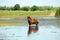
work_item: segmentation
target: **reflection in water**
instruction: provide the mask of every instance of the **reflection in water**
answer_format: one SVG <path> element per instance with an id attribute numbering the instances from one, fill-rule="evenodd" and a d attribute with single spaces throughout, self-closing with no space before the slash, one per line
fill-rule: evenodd
<path id="1" fill-rule="evenodd" d="M 28 35 L 29 35 L 33 32 L 37 32 L 38 30 L 38 26 L 29 26 Z"/>
<path id="2" fill-rule="evenodd" d="M 29 37 L 27 33 L 28 29 L 28 26 L 1 26 L 0 29 L 0 39 L 7 40 L 60 40 L 60 28 L 56 28 L 55 26 L 39 26 L 39 31 L 35 33 L 32 33 Z"/>

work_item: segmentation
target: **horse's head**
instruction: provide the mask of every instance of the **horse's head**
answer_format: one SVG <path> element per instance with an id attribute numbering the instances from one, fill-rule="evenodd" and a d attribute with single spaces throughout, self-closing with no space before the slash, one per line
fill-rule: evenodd
<path id="1" fill-rule="evenodd" d="M 26 18 L 30 20 L 32 18 L 30 16 L 26 16 L 28 17 Z"/>

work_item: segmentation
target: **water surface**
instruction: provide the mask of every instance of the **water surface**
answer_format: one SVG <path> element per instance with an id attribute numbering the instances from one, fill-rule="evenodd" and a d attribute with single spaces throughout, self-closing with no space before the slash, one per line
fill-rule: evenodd
<path id="1" fill-rule="evenodd" d="M 0 27 L 0 39 L 7 40 L 60 40 L 60 28 L 57 28 L 53 26 L 39 26 L 39 31 L 35 33 L 30 34 L 30 35 L 29 37 L 27 33 L 28 31 L 28 26 L 3 26 L 5 27 Z"/>
<path id="2" fill-rule="evenodd" d="M 40 20 L 39 21 L 39 31 L 35 33 L 33 33 L 28 36 L 28 34 L 27 33 L 29 28 L 28 24 L 27 19 L 13 18 L 0 18 L 0 22 L 6 22 L 8 23 L 15 22 L 13 23 L 20 22 L 26 23 L 24 24 L 28 26 L 0 26 L 0 40 L 60 40 L 60 18 L 51 17 L 53 18 L 48 17 L 44 18 L 45 17 L 41 18 L 42 17 L 36 19 Z"/>
<path id="3" fill-rule="evenodd" d="M 59 27 L 60 25 L 60 18 L 52 17 L 38 17 L 40 18 L 35 18 L 39 20 L 39 25 L 53 25 Z M 25 18 L 0 18 L 0 23 L 25 23 L 23 24 L 28 25 L 27 19 Z"/>

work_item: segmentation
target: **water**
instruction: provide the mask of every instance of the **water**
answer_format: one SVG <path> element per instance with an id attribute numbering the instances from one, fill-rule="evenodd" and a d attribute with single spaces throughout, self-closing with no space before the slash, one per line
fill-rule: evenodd
<path id="1" fill-rule="evenodd" d="M 27 31 L 28 33 L 29 26 L 28 25 L 26 26 L 0 26 L 0 40 L 60 40 L 60 18 L 38 18 L 39 22 L 39 31 L 35 33 L 33 33 L 28 36 Z M 12 22 L 12 21 L 15 22 L 22 22 L 27 23 L 27 20 L 26 19 L 22 20 L 24 19 L 19 19 L 19 18 L 15 20 L 16 19 L 11 19 L 11 20 L 7 18 L 8 19 L 2 20 L 5 18 L 1 19 L 0 20 L 1 21 L 8 22 Z M 13 20 L 14 20 L 15 21 L 13 21 Z M 19 21 L 19 20 L 20 20 L 21 21 Z"/>
<path id="2" fill-rule="evenodd" d="M 29 34 L 31 35 L 29 37 L 27 33 L 28 31 L 28 26 L 3 26 L 5 27 L 0 27 L 0 39 L 5 40 L 60 40 L 60 28 L 57 28 L 53 26 L 39 26 L 39 31 L 36 33 Z"/>
<path id="3" fill-rule="evenodd" d="M 42 25 L 46 26 L 44 25 L 53 25 L 59 27 L 60 25 L 60 18 L 52 17 L 42 17 L 38 18 L 35 18 L 39 20 L 39 24 L 40 26 Z M 11 22 L 15 23 L 19 23 L 22 22 L 20 23 L 25 23 L 26 26 L 28 23 L 26 18 L 22 19 L 24 18 L 0 18 L 0 22 L 13 23 Z"/>

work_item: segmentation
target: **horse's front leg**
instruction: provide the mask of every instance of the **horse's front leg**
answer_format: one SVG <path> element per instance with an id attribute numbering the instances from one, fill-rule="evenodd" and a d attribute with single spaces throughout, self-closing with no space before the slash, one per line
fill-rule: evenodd
<path id="1" fill-rule="evenodd" d="M 38 30 L 38 24 L 36 24 L 35 31 L 36 33 Z"/>
<path id="2" fill-rule="evenodd" d="M 28 35 L 32 33 L 31 23 L 29 26 Z"/>

